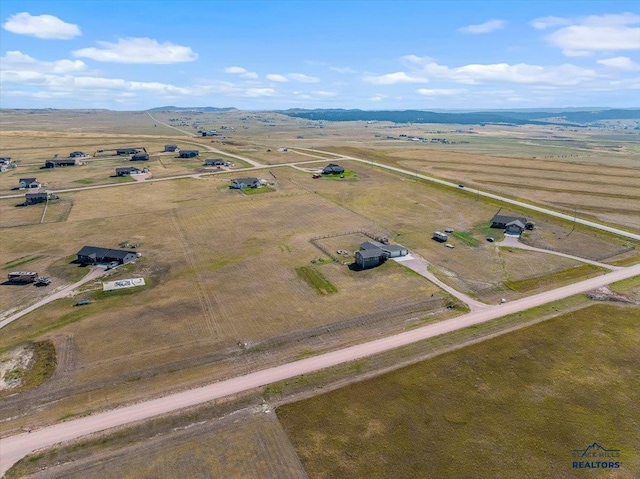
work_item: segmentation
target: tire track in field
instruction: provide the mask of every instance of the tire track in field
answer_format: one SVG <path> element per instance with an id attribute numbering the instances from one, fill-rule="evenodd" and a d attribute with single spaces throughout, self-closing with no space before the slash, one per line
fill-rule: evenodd
<path id="1" fill-rule="evenodd" d="M 203 333 L 208 333 L 211 337 L 218 338 L 223 338 L 223 330 L 218 319 L 210 299 L 202 283 L 198 281 L 199 273 L 198 263 L 185 237 L 178 218 L 177 218 L 175 209 L 170 211 L 170 217 L 184 253 L 185 258 L 190 270 L 192 271 L 196 278 L 195 285 L 193 292 L 197 297 L 203 313 L 204 320 L 201 324 L 204 328 Z"/>

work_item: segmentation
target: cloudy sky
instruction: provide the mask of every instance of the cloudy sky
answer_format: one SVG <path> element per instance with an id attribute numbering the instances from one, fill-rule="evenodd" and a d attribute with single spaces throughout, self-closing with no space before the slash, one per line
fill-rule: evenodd
<path id="1" fill-rule="evenodd" d="M 640 107 L 640 2 L 634 1 L 397 1 L 193 1 L 149 0 L 0 1 L 0 108 L 106 108 L 116 110 L 138 110 L 161 106 L 233 106 L 244 109 L 327 108 L 392 109 L 438 109 L 564 107 L 595 106 Z"/>

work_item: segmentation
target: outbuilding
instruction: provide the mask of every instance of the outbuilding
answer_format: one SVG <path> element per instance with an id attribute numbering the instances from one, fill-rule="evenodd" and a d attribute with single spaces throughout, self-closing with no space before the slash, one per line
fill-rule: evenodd
<path id="1" fill-rule="evenodd" d="M 433 239 L 439 242 L 446 242 L 448 239 L 448 235 L 439 231 L 437 231 L 433 233 L 432 239 Z"/>
<path id="2" fill-rule="evenodd" d="M 175 144 L 169 144 L 164 146 L 164 151 L 167 152 L 175 152 L 178 148 L 179 147 Z"/>

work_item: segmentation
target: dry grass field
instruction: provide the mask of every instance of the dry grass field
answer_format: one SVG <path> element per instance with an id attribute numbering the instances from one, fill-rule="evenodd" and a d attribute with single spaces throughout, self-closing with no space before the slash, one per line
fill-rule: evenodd
<path id="1" fill-rule="evenodd" d="M 607 477 L 635 479 L 640 468 L 640 459 L 636 453 L 638 424 L 637 405 L 640 400 L 637 373 L 639 356 L 632 353 L 640 347 L 636 307 L 597 304 L 515 332 L 452 352 L 388 374 L 299 402 L 279 407 L 277 413 L 311 478 L 377 477 L 430 478 L 450 477 L 475 479 L 488 478 L 544 477 L 583 478 L 585 469 L 572 469 L 572 462 L 588 460 L 572 458 L 572 450 L 585 448 L 595 441 L 607 448 L 620 450 L 620 458 L 603 460 L 619 461 L 622 467 L 605 471 Z"/>
<path id="2" fill-rule="evenodd" d="M 463 308 L 448 310 L 452 298 L 421 277 L 392 261 L 374 269 L 359 272 L 334 262 L 310 242 L 312 238 L 361 230 L 388 237 L 426 259 L 435 275 L 456 288 L 488 303 L 522 297 L 603 272 L 577 261 L 536 252 L 506 249 L 484 240 L 489 235 L 501 240 L 502 232 L 487 226 L 501 204 L 355 162 L 343 162 L 354 176 L 333 181 L 312 179 L 310 172 L 345 153 L 564 208 L 578 198 L 586 198 L 580 213 L 596 216 L 600 207 L 608 222 L 637 227 L 639 171 L 634 165 L 640 154 L 625 143 L 617 150 L 611 147 L 618 140 L 599 133 L 570 132 L 571 140 L 554 145 L 553 133 L 540 127 L 457 129 L 449 125 L 321 124 L 270 113 L 153 112 L 156 122 L 147 113 L 2 111 L 1 155 L 14 157 L 19 167 L 0 174 L 0 196 L 16 194 L 17 178 L 35 176 L 54 190 L 70 189 L 48 205 L 17 207 L 22 198 L 0 198 L 0 273 L 26 268 L 52 277 L 50 287 L 0 285 L 0 318 L 36 301 L 53 289 L 80 279 L 88 270 L 70 263 L 83 244 L 116 248 L 128 242 L 138 244 L 143 257 L 111 274 L 110 279 L 143 276 L 148 284 L 144 288 L 104 293 L 99 282 L 86 284 L 76 296 L 53 302 L 5 327 L 0 335 L 0 353 L 26 341 L 50 340 L 56 348 L 58 366 L 51 379 L 36 388 L 0 398 L 0 434 L 81 415 L 326 351 L 459 314 Z M 178 470 L 206 477 L 206 469 L 242 477 L 259 470 L 276 477 L 287 477 L 289 459 L 281 461 L 282 469 L 265 470 L 258 459 L 250 471 L 236 468 L 243 455 L 226 462 L 214 453 L 198 469 L 195 465 L 208 448 L 227 447 L 219 441 L 246 441 L 257 457 L 269 458 L 272 450 L 285 449 L 271 419 L 221 436 L 204 430 L 176 447 L 161 441 L 138 453 L 107 460 L 127 477 L 158 475 L 164 467 L 169 475 Z M 528 244 L 606 262 L 634 262 L 640 244 L 528 212 L 504 208 L 501 213 L 525 215 L 538 225 L 522 239 Z M 130 164 L 125 158 L 91 157 L 84 166 L 44 170 L 39 167 L 56 153 L 62 158 L 75 149 L 88 152 L 124 146 L 145 146 L 152 159 L 136 166 L 149 167 L 156 181 L 136 182 L 112 177 L 116 167 Z M 250 165 L 225 154 L 242 156 L 272 166 L 264 169 L 200 176 L 204 158 L 230 158 L 236 170 Z M 252 195 L 228 189 L 230 180 L 241 175 L 268 179 L 274 191 Z M 355 251 L 366 236 L 354 234 L 319 240 L 325 249 Z M 419 145 L 383 137 L 402 133 L 451 137 L 456 143 Z M 180 160 L 161 152 L 167 143 L 201 151 L 200 159 Z M 193 124 L 223 132 L 228 138 L 190 137 L 161 123 L 195 134 Z M 433 231 L 453 227 L 452 250 L 430 239 Z M 298 146 L 335 151 L 326 155 L 277 148 Z M 106 466 L 86 464 L 87 478 L 105 474 Z M 271 439 L 251 439 L 262 426 Z M 282 164 L 305 161 L 306 172 Z M 79 297 L 92 299 L 90 306 L 74 307 Z M 165 463 L 149 461 L 152 454 L 166 455 Z"/>

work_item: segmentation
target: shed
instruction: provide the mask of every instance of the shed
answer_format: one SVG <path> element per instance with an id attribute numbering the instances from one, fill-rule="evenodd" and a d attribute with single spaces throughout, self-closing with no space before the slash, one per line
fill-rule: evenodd
<path id="1" fill-rule="evenodd" d="M 177 145 L 173 144 L 169 144 L 164 146 L 164 151 L 167 152 L 174 152 L 178 149 Z"/>
<path id="2" fill-rule="evenodd" d="M 345 170 L 342 166 L 335 164 L 329 164 L 322 170 L 322 174 L 343 174 Z"/>
<path id="3" fill-rule="evenodd" d="M 446 242 L 448 239 L 448 235 L 444 233 L 437 231 L 433 233 L 432 239 L 433 239 L 440 242 Z"/>

